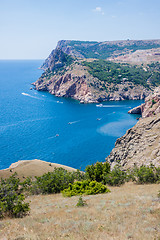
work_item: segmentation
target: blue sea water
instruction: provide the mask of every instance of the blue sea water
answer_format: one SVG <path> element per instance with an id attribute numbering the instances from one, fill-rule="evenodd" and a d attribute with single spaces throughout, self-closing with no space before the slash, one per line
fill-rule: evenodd
<path id="1" fill-rule="evenodd" d="M 70 99 L 58 98 L 46 92 L 39 92 L 35 90 L 30 90 L 31 83 L 37 80 L 43 71 L 37 68 L 42 64 L 43 60 L 28 60 L 2 61 L 1 59 L 0 64 L 0 170 L 9 167 L 11 163 L 21 160 L 39 159 L 66 165 L 84 170 L 86 165 L 100 161 L 104 161 L 106 156 L 108 155 L 114 146 L 116 139 L 122 135 L 137 122 L 136 115 L 128 115 L 128 110 L 142 103 L 141 101 L 104 102 L 102 107 L 97 107 L 97 104 L 79 104 L 79 102 Z"/>

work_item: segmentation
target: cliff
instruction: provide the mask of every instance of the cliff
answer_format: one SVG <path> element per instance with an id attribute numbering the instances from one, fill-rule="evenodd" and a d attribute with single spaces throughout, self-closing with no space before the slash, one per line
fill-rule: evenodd
<path id="1" fill-rule="evenodd" d="M 151 163 L 156 166 L 160 166 L 160 87 L 157 87 L 152 94 L 151 94 L 145 99 L 145 103 L 129 111 L 129 113 L 136 114 L 142 114 L 142 117 L 136 125 L 132 128 L 127 131 L 125 135 L 118 139 L 115 144 L 115 148 L 111 152 L 109 156 L 105 159 L 113 166 L 118 163 L 124 168 L 129 168 L 136 164 L 139 166 L 143 164 L 148 165 Z"/>
<path id="2" fill-rule="evenodd" d="M 130 110 L 128 113 L 133 114 L 141 114 L 142 116 L 142 118 L 147 118 L 145 117 L 153 116 L 159 113 L 160 113 L 160 87 L 156 87 L 158 88 L 155 88 L 154 92 L 147 97 L 146 96 L 145 103 L 135 108 Z"/>
<path id="3" fill-rule="evenodd" d="M 137 100 L 146 98 L 153 90 L 156 86 L 160 85 L 160 62 L 152 63 L 159 58 L 160 61 L 159 49 L 160 45 L 160 40 L 152 40 L 136 41 L 137 40 L 97 42 L 63 40 L 58 42 L 57 47 L 54 49 L 41 67 L 45 71 L 39 79 L 33 84 L 36 90 L 43 91 L 48 91 L 56 96 L 61 97 L 71 98 L 78 100 L 82 103 L 89 103 L 107 101 L 132 100 Z M 150 64 L 144 65 L 131 65 L 124 63 L 113 62 L 116 57 L 127 56 L 128 52 L 132 55 L 133 53 L 139 51 L 144 52 L 141 55 L 148 53 L 150 55 L 151 50 L 158 57 L 156 58 L 152 57 Z M 111 62 L 106 59 L 114 60 Z M 141 49 L 149 49 L 147 50 L 139 50 Z"/>
<path id="4" fill-rule="evenodd" d="M 59 41 L 56 47 L 45 61 L 42 66 L 43 69 L 46 69 L 50 67 L 50 64 L 54 59 L 56 52 L 57 49 L 60 49 L 66 54 L 76 58 L 87 58 L 104 59 L 111 58 L 111 60 L 122 61 L 127 58 L 127 62 L 129 61 L 130 63 L 130 59 L 128 59 L 128 54 L 132 56 L 132 53 L 136 52 L 140 50 L 136 56 L 134 54 L 134 63 L 139 61 L 142 62 L 144 61 L 143 57 L 144 55 L 148 57 L 152 55 L 153 55 L 151 60 L 154 61 L 159 61 L 159 51 L 157 52 L 157 48 L 160 48 L 160 39 L 156 39 L 158 40 L 132 40 L 110 41 L 99 42 L 93 41 L 83 41 L 63 40 Z M 151 49 L 151 51 L 155 50 L 153 54 L 144 52 L 143 50 L 147 50 Z M 116 58 L 120 57 L 120 59 Z"/>
<path id="5" fill-rule="evenodd" d="M 41 77 L 33 84 L 36 90 L 43 91 L 48 91 L 56 96 L 76 99 L 83 103 L 89 103 L 107 101 L 132 100 L 137 100 L 146 98 L 153 90 L 156 86 L 160 85 L 160 62 L 153 62 L 158 58 L 152 58 L 152 63 L 145 65 L 130 65 L 126 63 L 120 63 L 106 60 L 109 56 L 113 58 L 118 55 L 127 55 L 128 51 L 132 53 L 139 51 L 148 51 L 148 53 L 153 50 L 154 54 L 159 54 L 160 40 L 130 41 L 95 42 L 75 41 L 64 40 L 58 42 L 57 47 L 54 49 L 41 67 L 44 71 Z M 149 49 L 147 50 L 136 50 L 138 49 Z"/>
<path id="6" fill-rule="evenodd" d="M 145 119 L 140 119 L 136 125 L 132 128 L 127 131 L 125 135 L 118 139 L 117 140 L 114 148 L 106 159 L 111 165 L 113 167 L 118 163 L 125 169 L 132 167 L 133 167 L 135 163 L 137 166 L 141 166 L 142 164 L 146 165 L 153 164 L 156 166 L 160 166 L 160 114 L 157 114 L 156 116 L 144 118 Z"/>
<path id="7" fill-rule="evenodd" d="M 71 65 L 64 65 L 61 69 L 57 69 L 57 65 L 63 64 L 58 59 L 57 63 L 51 64 L 53 71 L 49 69 L 43 73 L 39 80 L 34 83 L 33 84 L 37 90 L 42 91 L 47 91 L 56 96 L 61 97 L 72 98 L 78 100 L 82 103 L 89 103 L 107 101 L 130 100 L 136 100 L 143 99 L 150 94 L 151 90 L 147 88 L 141 84 L 136 84 L 123 78 L 123 73 L 120 78 L 120 70 L 117 70 L 117 74 L 114 81 L 112 81 L 111 77 L 106 74 L 105 79 L 104 79 L 99 75 L 93 75 L 95 74 L 89 70 L 94 68 L 89 68 L 88 64 L 83 62 L 81 60 L 77 60 L 73 61 Z M 116 68 L 119 69 L 119 65 L 116 65 Z M 89 61 L 92 63 L 92 60 Z M 97 71 L 95 68 L 95 72 Z"/>

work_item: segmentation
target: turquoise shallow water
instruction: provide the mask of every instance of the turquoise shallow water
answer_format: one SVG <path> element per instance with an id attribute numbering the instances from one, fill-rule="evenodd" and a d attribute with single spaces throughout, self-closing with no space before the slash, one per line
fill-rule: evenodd
<path id="1" fill-rule="evenodd" d="M 4 169 L 14 162 L 20 160 L 39 159 L 67 165 L 72 167 L 84 169 L 86 165 L 99 161 L 104 161 L 106 157 L 112 149 L 117 138 L 121 136 L 137 122 L 136 115 L 130 115 L 127 113 L 129 109 L 139 105 L 143 101 L 104 102 L 102 107 L 97 107 L 97 104 L 80 104 L 76 101 L 70 99 L 58 98 L 46 92 L 39 92 L 34 90 L 30 90 L 30 84 L 38 79 L 42 72 L 38 67 L 42 64 L 43 60 L 0 61 L 0 62 L 0 169 Z"/>

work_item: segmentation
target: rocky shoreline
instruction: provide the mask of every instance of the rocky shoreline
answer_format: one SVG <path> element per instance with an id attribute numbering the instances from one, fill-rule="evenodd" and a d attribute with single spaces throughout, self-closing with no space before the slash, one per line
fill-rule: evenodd
<path id="1" fill-rule="evenodd" d="M 129 111 L 130 114 L 141 114 L 142 116 L 136 125 L 132 128 L 127 131 L 125 135 L 120 138 L 116 140 L 115 146 L 106 160 L 111 164 L 112 168 L 118 163 L 125 169 L 133 167 L 136 163 L 137 166 L 154 164 L 156 167 L 160 166 L 160 87 L 155 89 L 154 93 L 149 95 L 145 100 L 145 103 Z"/>
<path id="2" fill-rule="evenodd" d="M 160 40 L 144 40 L 122 41 L 90 42 L 82 41 L 60 40 L 56 47 L 45 61 L 41 67 L 44 71 L 41 77 L 35 82 L 33 84 L 36 90 L 41 91 L 46 91 L 58 97 L 71 98 L 77 100 L 81 103 L 97 103 L 105 101 L 139 100 L 145 99 L 153 90 L 157 86 L 154 82 L 153 72 L 157 74 L 159 70 L 159 65 L 155 66 L 146 65 L 156 62 L 160 62 L 159 52 L 160 50 Z M 103 73 L 98 75 L 93 73 L 93 68 L 86 67 L 84 63 L 89 63 L 97 61 L 108 61 L 112 62 L 112 70 L 107 66 L 97 64 L 96 73 L 102 72 Z M 117 57 L 121 59 L 122 57 L 127 61 L 124 63 L 119 60 L 119 64 L 115 68 L 114 64 L 118 64 Z M 130 60 L 127 60 L 128 53 L 131 59 L 134 57 L 134 66 L 130 64 Z M 141 53 L 141 57 L 138 56 L 139 52 Z M 105 71 L 105 78 L 103 75 Z M 144 82 L 140 80 L 145 79 Z"/>
<path id="3" fill-rule="evenodd" d="M 64 74 L 58 74 L 52 75 L 48 77 L 48 73 L 43 75 L 35 82 L 33 84 L 36 90 L 41 91 L 47 91 L 55 96 L 60 97 L 71 98 L 77 100 L 81 103 L 97 103 L 105 101 L 113 101 L 134 100 L 141 100 L 146 98 L 152 91 L 147 89 L 143 86 L 131 84 L 130 82 L 123 82 L 119 84 L 110 83 L 112 84 L 107 84 L 107 88 L 103 89 L 103 84 L 100 83 L 97 78 L 93 77 L 87 70 L 87 68 L 77 63 L 73 63 L 70 67 L 67 67 Z"/>

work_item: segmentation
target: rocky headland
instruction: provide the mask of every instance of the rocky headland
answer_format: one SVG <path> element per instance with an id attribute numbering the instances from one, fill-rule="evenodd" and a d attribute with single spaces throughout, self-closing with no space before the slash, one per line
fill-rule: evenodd
<path id="1" fill-rule="evenodd" d="M 159 53 L 160 45 L 160 40 L 146 40 L 142 41 L 130 40 L 124 41 L 90 42 L 62 40 L 58 42 L 57 47 L 54 49 L 41 67 L 44 71 L 41 77 L 33 84 L 38 91 L 47 91 L 56 96 L 70 98 L 80 101 L 82 103 L 89 103 L 107 101 L 134 100 L 144 99 L 152 92 L 154 88 L 160 84 L 160 80 L 155 81 L 155 77 L 159 74 L 160 64 L 159 65 L 160 57 Z M 136 58 L 139 63 L 139 58 L 144 66 L 134 65 L 130 65 L 125 63 L 121 63 L 121 56 L 129 56 L 127 54 L 134 55 L 134 63 Z M 137 55 L 136 51 L 140 51 L 142 56 L 147 54 L 152 56 L 151 60 L 146 64 L 145 58 L 135 57 Z M 119 57 L 120 59 L 119 63 L 114 61 Z M 152 62 L 159 61 L 154 65 Z"/>
<path id="2" fill-rule="evenodd" d="M 41 67 L 44 71 L 41 77 L 34 83 L 35 89 L 41 91 L 48 91 L 56 96 L 70 98 L 80 101 L 80 103 L 90 103 L 106 101 L 136 100 L 145 99 L 145 103 L 129 111 L 132 114 L 139 114 L 143 117 L 139 121 L 133 128 L 128 130 L 127 133 L 116 141 L 115 146 L 111 153 L 106 159 L 113 166 L 118 163 L 125 169 L 131 167 L 135 164 L 139 165 L 152 163 L 157 166 L 160 165 L 160 88 L 158 87 L 160 84 L 160 40 L 143 40 L 139 41 L 133 40 L 122 41 L 90 42 L 62 40 L 58 42 L 56 49 L 54 49 Z"/>
<path id="3" fill-rule="evenodd" d="M 155 89 L 154 93 L 149 95 L 145 100 L 145 103 L 140 106 L 129 111 L 129 113 L 134 113 L 136 114 L 141 112 L 142 116 L 135 126 L 127 131 L 125 135 L 118 139 L 117 140 L 114 148 L 106 159 L 110 163 L 112 167 L 118 163 L 125 169 L 132 168 L 135 164 L 139 166 L 143 164 L 146 165 L 154 164 L 156 166 L 160 166 L 160 87 Z"/>
<path id="4" fill-rule="evenodd" d="M 80 60 L 71 64 L 70 66 L 66 67 L 65 71 L 63 74 L 60 72 L 53 74 L 55 75 L 49 74 L 44 73 L 41 78 L 34 83 L 33 84 L 37 90 L 42 91 L 47 91 L 56 96 L 59 97 L 71 98 L 79 101 L 82 103 L 96 103 L 104 101 L 110 101 L 133 100 L 138 100 L 143 99 L 151 93 L 151 89 L 146 88 L 142 85 L 137 85 L 131 82 L 123 80 L 123 79 L 117 83 L 111 82 L 113 83 L 108 83 L 100 80 L 96 77 L 90 74 L 86 66 L 82 65 Z"/>

